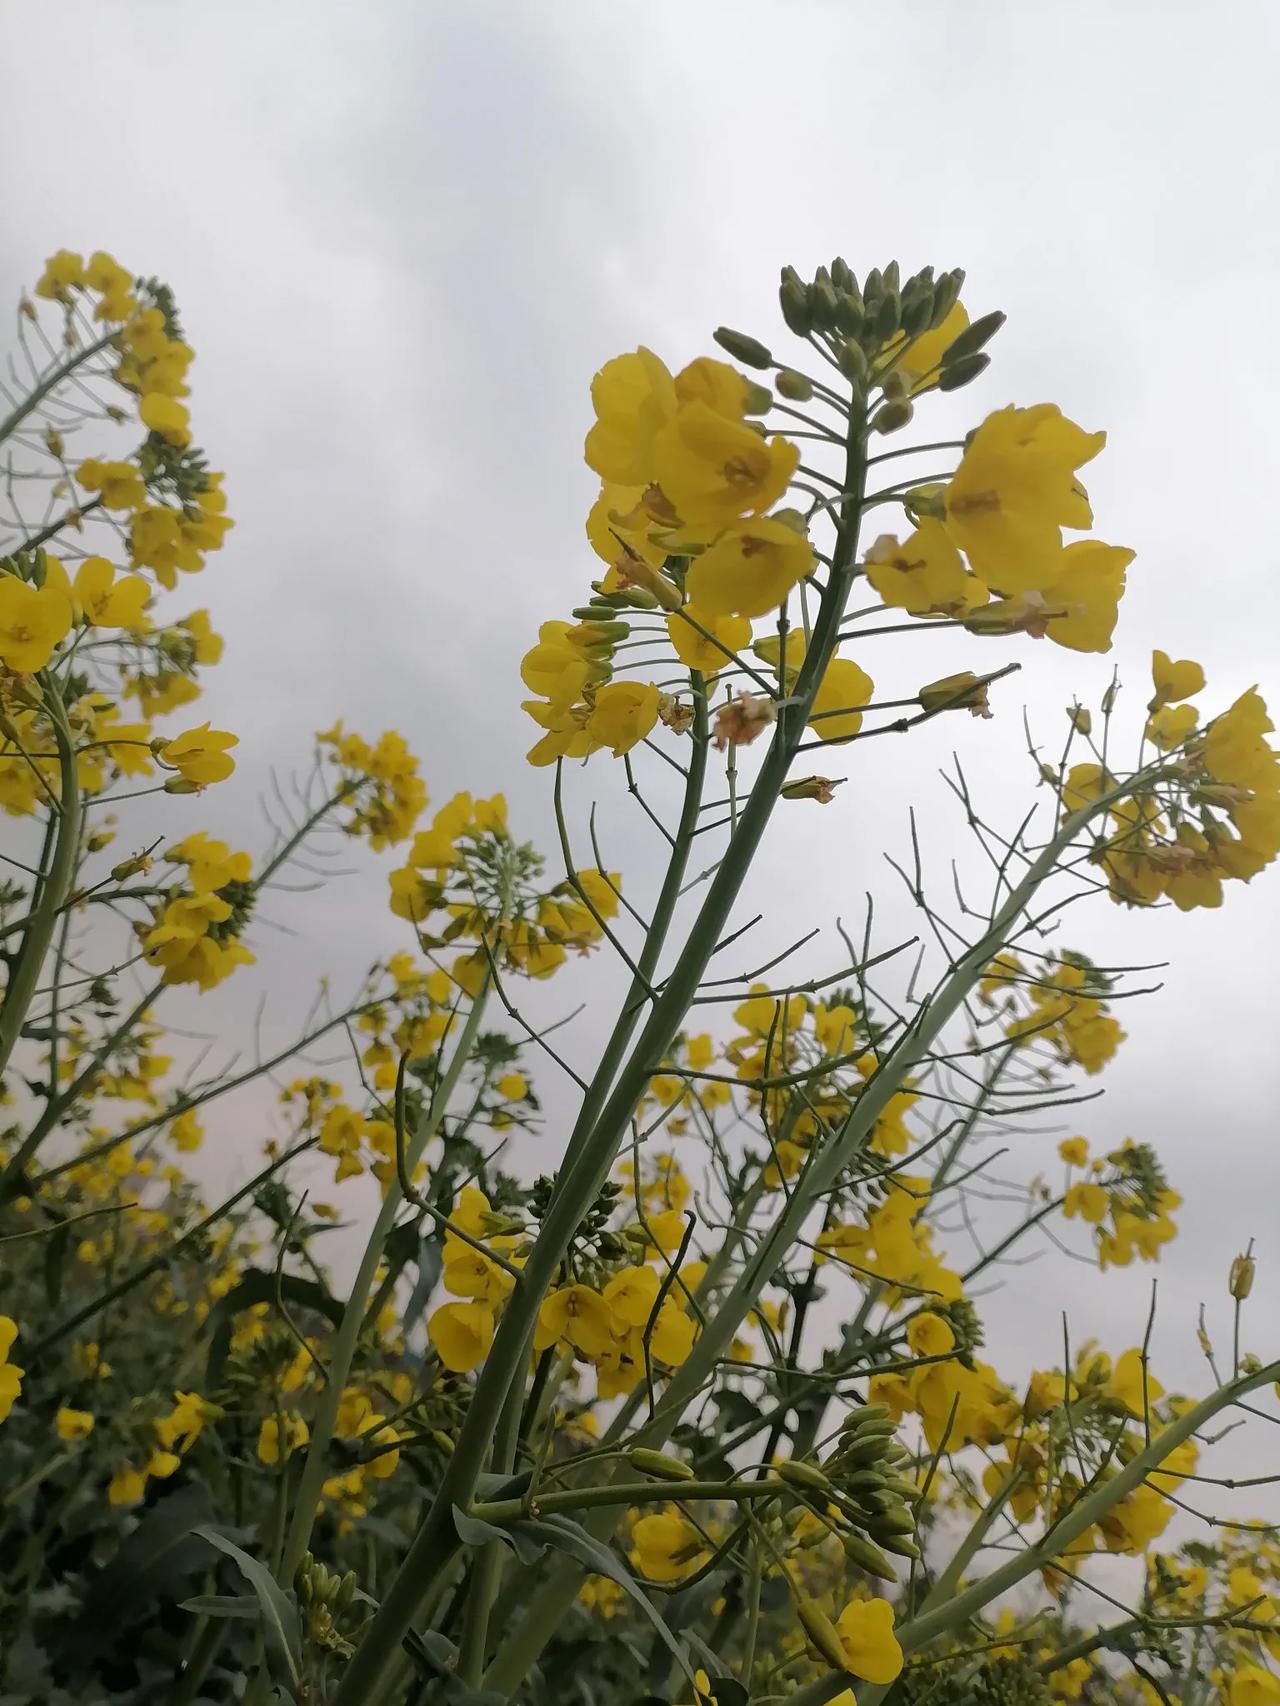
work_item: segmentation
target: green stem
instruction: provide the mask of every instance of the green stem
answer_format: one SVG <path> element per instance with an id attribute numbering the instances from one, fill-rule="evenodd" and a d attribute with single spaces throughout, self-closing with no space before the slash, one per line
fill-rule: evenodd
<path id="1" fill-rule="evenodd" d="M 81 365 L 110 345 L 117 335 L 117 330 L 113 329 L 78 351 L 53 370 L 34 389 L 0 424 L 0 445 L 4 442 L 41 403 L 53 391 Z"/>
<path id="2" fill-rule="evenodd" d="M 862 439 L 851 435 L 852 513 L 842 524 L 841 568 L 833 572 L 791 702 L 782 708 L 757 779 L 683 949 L 621 1073 L 561 1179 L 521 1278 L 510 1296 L 489 1355 L 479 1374 L 471 1407 L 437 1494 L 367 1635 L 347 1669 L 334 1706 L 357 1706 L 372 1690 L 413 1619 L 423 1588 L 458 1544 L 451 1508 L 469 1503 L 484 1462 L 494 1422 L 512 1380 L 523 1376 L 525 1346 L 542 1300 L 585 1213 L 608 1174 L 634 1110 L 671 1045 L 726 926 L 740 890 L 767 827 L 807 721 L 810 706 L 835 647 L 839 621 L 851 582 L 859 506 L 856 495 L 862 460 Z"/>
<path id="3" fill-rule="evenodd" d="M 5 1072 L 22 1031 L 53 936 L 61 907 L 71 887 L 79 853 L 81 811 L 74 746 L 67 728 L 61 698 L 51 677 L 45 680 L 46 703 L 51 713 L 59 755 L 60 807 L 52 861 L 16 957 L 0 1011 L 0 1076 Z"/>
<path id="4" fill-rule="evenodd" d="M 280 1580 L 291 1582 L 310 1542 L 344 1388 L 347 1383 L 365 1316 L 365 1310 L 384 1246 L 404 1199 L 398 1176 L 391 1179 L 368 1240 L 332 1346 L 325 1384 L 310 1437 L 281 1565 Z M 488 981 L 474 999 L 449 1065 L 407 1149 L 405 1172 L 411 1179 L 424 1150 L 434 1137 L 478 1037 L 488 994 Z"/>
<path id="5" fill-rule="evenodd" d="M 471 1507 L 470 1515 L 500 1525 L 525 1517 L 623 1505 L 680 1502 L 693 1499 L 748 1500 L 788 1492 L 789 1484 L 778 1477 L 753 1480 L 694 1479 L 660 1481 L 651 1478 L 639 1481 L 602 1483 L 598 1485 L 540 1494 L 530 1503 L 527 1497 L 477 1503 Z"/>

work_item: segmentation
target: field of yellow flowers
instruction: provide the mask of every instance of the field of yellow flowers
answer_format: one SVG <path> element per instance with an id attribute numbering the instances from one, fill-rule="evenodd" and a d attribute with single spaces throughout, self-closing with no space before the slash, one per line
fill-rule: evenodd
<path id="1" fill-rule="evenodd" d="M 1058 920 L 1100 941 L 1109 907 L 1214 908 L 1280 852 L 1280 766 L 1258 691 L 1215 705 L 1198 664 L 1154 650 L 1148 702 L 1072 706 L 1059 752 L 1035 754 L 1023 821 L 989 825 L 955 782 L 990 883 L 949 912 L 903 867 L 920 926 L 911 942 L 878 941 L 871 908 L 828 975 L 794 982 L 785 953 L 736 978 L 716 956 L 746 928 L 737 903 L 775 811 L 811 812 L 820 860 L 833 749 L 950 716 L 959 742 L 1041 645 L 1107 652 L 1134 554 L 1097 536 L 1082 475 L 1106 443 L 1046 402 L 997 408 L 958 440 L 931 441 L 916 417 L 984 372 L 1003 314 L 968 312 L 961 272 L 784 268 L 776 338 L 727 329 L 685 366 L 640 347 L 595 375 L 585 460 L 600 479 L 580 572 L 522 660 L 533 764 L 549 773 L 558 846 L 522 842 L 501 795 L 435 801 L 404 736 L 325 730 L 298 817 L 261 853 L 218 838 L 218 793 L 234 786 L 236 735 L 199 720 L 196 702 L 223 642 L 190 587 L 232 528 L 227 496 L 192 435 L 189 345 L 172 291 L 105 255 L 59 251 L 24 300 L 0 404 L 8 499 L 0 536 L 0 1072 L 0 1702 L 591 1706 L 1036 1706 L 1049 1701 L 1245 1706 L 1280 1703 L 1280 1554 L 1271 1525 L 1216 1514 L 1245 1426 L 1274 1437 L 1280 1346 L 1255 1356 L 1241 1336 L 1255 1259 L 1239 1254 L 1218 1318 L 1201 1322 L 1205 1390 L 1166 1392 L 1143 1343 L 1073 1344 L 1047 1307 L 1044 1366 L 1013 1384 L 983 1336 L 983 1276 L 1043 1232 L 1106 1269 L 1162 1260 L 1182 1206 L 1151 1145 L 1065 1138 L 999 1199 L 1004 1223 L 975 1260 L 955 1237 L 1005 1122 L 1073 1103 L 1125 1042 L 1117 1011 L 1135 974 L 1063 945 Z M 348 1007 L 309 1012 L 284 1050 L 207 1077 L 174 1073 L 163 1010 L 175 985 L 210 991 L 254 961 L 255 908 L 265 886 L 326 832 L 389 854 L 388 901 L 400 939 Z M 594 1058 L 531 1019 L 522 993 L 572 961 L 611 955 L 629 984 Z M 616 761 L 644 815 L 659 879 L 643 910 L 601 857 L 581 773 Z M 985 637 L 992 668 L 933 680 L 871 679 L 872 637 L 944 628 Z M 211 1103 L 241 1096 L 245 1181 L 212 1203 L 188 1173 Z M 549 1082 L 574 1108 L 551 1174 L 529 1180 L 504 1168 L 502 1135 L 532 1125 Z M 347 1180 L 372 1176 L 381 1202 L 341 1283 L 327 1257 Z M 208 793 L 208 829 L 170 839 L 165 797 Z M 321 1036 L 349 1043 L 348 1067 L 316 1076 L 306 1054 Z M 289 1137 L 254 1135 L 266 1086 Z M 676 773 L 677 811 L 656 806 L 652 778 Z"/>

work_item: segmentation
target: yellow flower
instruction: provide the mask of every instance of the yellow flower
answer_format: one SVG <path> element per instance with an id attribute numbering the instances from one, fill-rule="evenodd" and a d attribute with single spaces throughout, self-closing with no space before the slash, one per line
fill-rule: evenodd
<path id="1" fill-rule="evenodd" d="M 47 666 L 57 646 L 70 630 L 73 614 L 71 602 L 58 586 L 49 583 L 39 589 L 12 575 L 0 575 L 0 663 L 17 672 L 33 673 Z"/>
<path id="2" fill-rule="evenodd" d="M 146 1475 L 128 1465 L 122 1465 L 113 1474 L 108 1487 L 108 1501 L 113 1506 L 136 1504 L 144 1497 L 146 1484 Z"/>
<path id="3" fill-rule="evenodd" d="M 743 374 L 728 364 L 712 357 L 699 357 L 690 363 L 675 376 L 674 391 L 679 405 L 701 402 L 728 420 L 741 420 L 746 410 L 749 383 Z"/>
<path id="4" fill-rule="evenodd" d="M 480 1303 L 448 1303 L 437 1309 L 428 1321 L 428 1336 L 445 1367 L 456 1373 L 467 1373 L 479 1366 L 487 1355 L 494 1337 L 494 1318 L 491 1310 Z"/>
<path id="5" fill-rule="evenodd" d="M 114 568 L 106 557 L 90 556 L 81 563 L 74 580 L 74 599 L 87 621 L 93 626 L 135 628 L 143 624 L 143 611 L 151 590 L 145 578 L 139 575 L 124 576 L 116 581 Z"/>
<path id="6" fill-rule="evenodd" d="M 967 572 L 962 558 L 941 522 L 925 519 L 901 546 L 893 535 L 880 536 L 866 553 L 865 566 L 868 581 L 886 605 L 917 615 L 962 616 L 988 600 L 990 594 L 983 583 Z"/>
<path id="7" fill-rule="evenodd" d="M 1198 725 L 1198 713 L 1195 707 L 1188 704 L 1164 704 L 1147 719 L 1146 737 L 1162 750 L 1169 750 L 1182 744 Z"/>
<path id="8" fill-rule="evenodd" d="M 652 480 L 654 440 L 658 432 L 675 411 L 677 405 L 674 383 L 668 369 L 652 351 L 642 346 L 633 353 L 622 355 L 606 363 L 591 382 L 591 397 L 598 417 L 585 442 L 585 460 L 605 480 L 631 486 L 645 486 Z"/>
<path id="9" fill-rule="evenodd" d="M 1106 1386 L 1108 1395 L 1124 1405 L 1136 1417 L 1141 1418 L 1144 1414 L 1144 1387 L 1141 1354 L 1137 1348 L 1126 1350 L 1117 1360 Z M 1148 1370 L 1146 1381 L 1146 1399 L 1150 1404 L 1163 1395 L 1164 1388 Z"/>
<path id="10" fill-rule="evenodd" d="M 1083 1181 L 1071 1186 L 1066 1193 L 1063 1205 L 1064 1217 L 1073 1218 L 1078 1214 L 1087 1223 L 1097 1225 L 1105 1219 L 1109 1208 L 1109 1198 L 1105 1189 L 1097 1183 Z"/>
<path id="11" fill-rule="evenodd" d="M 63 249 L 58 251 L 46 261 L 44 270 L 35 287 L 35 295 L 47 300 L 69 301 L 70 288 L 84 285 L 85 279 L 84 261 L 80 254 Z"/>
<path id="12" fill-rule="evenodd" d="M 1238 1668 L 1231 1680 L 1229 1692 L 1229 1706 L 1273 1706 L 1280 1701 L 1280 1680 L 1270 1672 L 1253 1663 L 1245 1663 Z"/>
<path id="13" fill-rule="evenodd" d="M 606 683 L 597 689 L 593 705 L 586 722 L 586 731 L 590 741 L 597 745 L 611 748 L 616 757 L 629 751 L 649 734 L 657 722 L 660 696 L 656 685 L 627 681 Z"/>
<path id="14" fill-rule="evenodd" d="M 619 1328 L 645 1327 L 660 1288 L 659 1275 L 650 1267 L 633 1265 L 620 1269 L 606 1283 L 603 1289 L 603 1296 Z"/>
<path id="15" fill-rule="evenodd" d="M 809 722 L 820 739 L 830 742 L 839 742 L 853 737 L 862 725 L 862 713 L 856 707 L 867 704 L 874 690 L 873 680 L 852 660 L 835 657 L 829 662 L 814 697 Z"/>
<path id="16" fill-rule="evenodd" d="M 701 1536 L 684 1517 L 674 1512 L 664 1511 L 643 1516 L 635 1522 L 632 1532 L 632 1556 L 641 1574 L 654 1581 L 670 1582 L 690 1573 L 706 1556 L 706 1548 Z"/>
<path id="17" fill-rule="evenodd" d="M 1089 1156 L 1089 1148 L 1086 1138 L 1078 1136 L 1061 1141 L 1058 1148 L 1059 1157 L 1070 1166 L 1082 1167 L 1087 1163 Z"/>
<path id="18" fill-rule="evenodd" d="M 894 1633 L 894 1615 L 892 1606 L 882 1599 L 850 1601 L 837 1619 L 836 1629 L 846 1656 L 846 1668 L 854 1675 L 876 1684 L 886 1684 L 894 1681 L 902 1670 L 903 1653 Z"/>
<path id="19" fill-rule="evenodd" d="M 172 444 L 182 448 L 191 442 L 189 411 L 183 403 L 158 391 L 153 391 L 143 397 L 139 409 L 140 418 L 143 424 Z"/>
<path id="20" fill-rule="evenodd" d="M 925 1312 L 911 1318 L 907 1326 L 907 1337 L 910 1348 L 914 1355 L 920 1357 L 932 1357 L 943 1356 L 955 1346 L 955 1334 L 949 1322 L 943 1317 L 932 1312 Z"/>
<path id="21" fill-rule="evenodd" d="M 1154 694 L 1147 709 L 1155 713 L 1161 706 L 1189 699 L 1202 690 L 1205 684 L 1205 677 L 1202 665 L 1192 660 L 1171 660 L 1165 652 L 1156 648 L 1152 654 L 1152 671 Z"/>
<path id="22" fill-rule="evenodd" d="M 20 1394 L 22 1377 L 25 1371 L 7 1360 L 18 1333 L 18 1325 L 11 1317 L 0 1315 L 0 1422 L 6 1420 L 16 1399 Z"/>
<path id="23" fill-rule="evenodd" d="M 496 1082 L 495 1087 L 498 1093 L 508 1100 L 515 1101 L 523 1100 L 527 1094 L 527 1082 L 519 1072 L 511 1072 L 500 1077 Z"/>
<path id="24" fill-rule="evenodd" d="M 1037 638 L 1049 637 L 1057 644 L 1081 652 L 1108 652 L 1125 583 L 1125 570 L 1135 554 L 1130 550 L 1084 539 L 1057 551 L 1053 577 L 1040 589 L 1028 590 L 971 611 L 965 626 L 978 633 L 1026 632 Z"/>
<path id="25" fill-rule="evenodd" d="M 712 677 L 732 661 L 729 654 L 739 651 L 751 641 L 751 623 L 741 616 L 720 616 L 690 604 L 667 618 L 667 627 L 676 656 L 689 668 Z"/>
<path id="26" fill-rule="evenodd" d="M 175 769 L 186 780 L 198 786 L 217 782 L 230 776 L 236 767 L 226 749 L 238 743 L 238 737 L 225 731 L 215 730 L 207 722 L 181 734 L 164 745 L 160 755 L 165 763 Z"/>
<path id="27" fill-rule="evenodd" d="M 811 571 L 814 560 L 812 549 L 804 534 L 774 517 L 732 524 L 693 562 L 685 582 L 691 606 L 715 616 L 763 617 L 781 605 L 795 586 Z"/>
<path id="28" fill-rule="evenodd" d="M 92 1413 L 64 1406 L 58 1409 L 55 1416 L 55 1432 L 58 1439 L 67 1442 L 79 1441 L 84 1438 L 93 1430 L 95 1419 Z"/>
<path id="29" fill-rule="evenodd" d="M 1058 578 L 1062 528 L 1085 529 L 1093 523 L 1087 496 L 1074 477 L 1077 469 L 1103 449 L 1105 433 L 1087 433 L 1063 416 L 1055 405 L 1043 404 L 1028 408 L 1007 407 L 988 416 L 974 434 L 944 495 L 944 526 L 982 581 L 1009 595 L 1043 588 Z"/>
<path id="30" fill-rule="evenodd" d="M 535 1348 L 543 1349 L 563 1339 L 590 1357 L 601 1355 L 610 1349 L 613 1343 L 613 1324 L 610 1309 L 603 1296 L 584 1285 L 576 1284 L 550 1292 L 539 1309 Z"/>
<path id="31" fill-rule="evenodd" d="M 274 1414 L 266 1416 L 261 1424 L 257 1445 L 257 1455 L 264 1464 L 276 1464 L 290 1456 L 296 1449 L 306 1444 L 309 1438 L 309 1429 L 303 1417 L 292 1411 L 285 1411 L 280 1417 Z"/>
<path id="32" fill-rule="evenodd" d="M 146 491 L 141 471 L 135 464 L 125 461 L 102 461 L 93 457 L 81 463 L 76 474 L 77 481 L 84 489 L 100 493 L 104 508 L 125 510 L 140 509 L 146 504 Z"/>
<path id="33" fill-rule="evenodd" d="M 682 405 L 653 441 L 653 457 L 658 483 L 683 522 L 695 528 L 719 528 L 743 517 L 761 515 L 775 504 L 788 487 L 800 460 L 798 448 L 780 436 L 767 441 L 749 426 L 727 418 L 701 400 Z"/>

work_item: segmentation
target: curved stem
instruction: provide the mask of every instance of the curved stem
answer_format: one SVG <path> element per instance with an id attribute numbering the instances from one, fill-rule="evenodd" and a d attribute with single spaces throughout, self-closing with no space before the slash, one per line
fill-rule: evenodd
<path id="1" fill-rule="evenodd" d="M 23 1028 L 54 933 L 59 913 L 73 882 L 79 852 L 81 816 L 80 797 L 76 774 L 76 756 L 57 687 L 50 678 L 45 684 L 46 700 L 51 713 L 59 755 L 60 793 L 57 830 L 51 863 L 16 957 L 0 1011 L 0 1075 L 5 1071 Z"/>
<path id="2" fill-rule="evenodd" d="M 372 1229 L 333 1343 L 325 1384 L 310 1437 L 282 1558 L 280 1578 L 290 1583 L 308 1547 L 327 1470 L 327 1457 L 335 1432 L 339 1405 L 348 1379 L 365 1316 L 367 1299 L 382 1257 L 383 1248 L 404 1199 L 399 1177 L 392 1178 Z M 475 997 L 446 1071 L 407 1148 L 405 1172 L 411 1178 L 423 1151 L 436 1133 L 478 1037 L 488 991 L 488 981 Z"/>

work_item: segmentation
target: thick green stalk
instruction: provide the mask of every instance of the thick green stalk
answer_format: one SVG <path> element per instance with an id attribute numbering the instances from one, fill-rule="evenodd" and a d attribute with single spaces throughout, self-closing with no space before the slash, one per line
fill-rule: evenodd
<path id="1" fill-rule="evenodd" d="M 910 1620 L 896 1632 L 905 1653 L 915 1652 L 956 1628 L 1028 1576 L 1048 1566 L 1122 1499 L 1144 1483 L 1177 1446 L 1201 1430 L 1223 1409 L 1280 1376 L 1280 1361 L 1226 1384 L 1174 1420 L 1123 1468 L 1080 1500 L 1036 1542 L 942 1604 Z M 850 1684 L 843 1672 L 831 1672 L 800 1689 L 791 1698 L 793 1706 L 822 1706 Z M 878 1706 L 892 1685 L 858 1689 L 860 1706 Z"/>
<path id="2" fill-rule="evenodd" d="M 51 680 L 46 683 L 46 700 L 52 715 L 59 757 L 60 795 L 57 830 L 51 863 L 40 889 L 11 972 L 0 1013 L 0 1075 L 6 1069 L 23 1028 L 55 930 L 59 914 L 74 880 L 80 841 L 81 810 L 74 748 L 56 687 Z"/>
<path id="3" fill-rule="evenodd" d="M 726 926 L 803 736 L 814 695 L 837 644 L 839 624 L 853 575 L 865 467 L 863 427 L 850 431 L 845 486 L 850 495 L 843 508 L 835 560 L 792 700 L 780 708 L 771 745 L 684 947 L 628 1059 L 561 1180 L 523 1273 L 512 1291 L 488 1357 L 478 1377 L 472 1404 L 444 1473 L 441 1486 L 367 1635 L 348 1666 L 334 1706 L 360 1706 L 375 1690 L 389 1660 L 412 1623 L 423 1592 L 458 1544 L 451 1509 L 469 1504 L 485 1460 L 492 1430 L 512 1380 L 523 1377 L 525 1348 L 544 1295 L 553 1282 L 574 1233 L 612 1166 L 634 1109 L 670 1047 Z"/>
<path id="4" fill-rule="evenodd" d="M 404 1199 L 398 1176 L 389 1183 L 354 1280 L 331 1351 L 326 1381 L 309 1441 L 279 1573 L 283 1582 L 290 1583 L 308 1548 L 320 1498 L 343 1391 L 347 1383 L 364 1320 L 366 1305 L 386 1243 Z M 406 1149 L 405 1172 L 409 1179 L 437 1130 L 477 1040 L 488 993 L 487 985 L 475 996 L 450 1062 Z"/>

